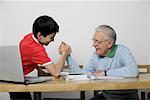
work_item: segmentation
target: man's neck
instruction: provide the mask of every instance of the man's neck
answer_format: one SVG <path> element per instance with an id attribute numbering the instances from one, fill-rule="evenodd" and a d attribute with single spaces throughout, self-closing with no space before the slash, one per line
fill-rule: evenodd
<path id="1" fill-rule="evenodd" d="M 106 56 L 110 58 L 112 58 L 115 54 L 117 47 L 117 45 L 113 45 L 108 51 Z"/>

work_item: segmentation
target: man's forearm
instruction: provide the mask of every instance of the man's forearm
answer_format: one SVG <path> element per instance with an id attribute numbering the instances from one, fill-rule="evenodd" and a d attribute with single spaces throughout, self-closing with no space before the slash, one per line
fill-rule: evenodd
<path id="1" fill-rule="evenodd" d="M 79 72 L 81 70 L 78 64 L 76 64 L 76 63 L 71 56 L 70 54 L 68 57 L 67 55 L 67 63 L 69 66 L 69 72 Z"/>

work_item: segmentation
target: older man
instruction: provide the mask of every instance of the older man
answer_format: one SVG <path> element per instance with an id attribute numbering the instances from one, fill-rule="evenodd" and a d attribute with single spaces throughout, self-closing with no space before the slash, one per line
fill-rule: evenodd
<path id="1" fill-rule="evenodd" d="M 83 72 L 91 72 L 97 76 L 113 76 L 120 77 L 118 76 L 125 77 L 137 77 L 138 75 L 138 69 L 135 60 L 130 51 L 126 46 L 119 44 L 115 44 L 116 40 L 116 33 L 114 30 L 114 29 L 107 25 L 100 25 L 102 26 L 98 26 L 95 30 L 97 32 L 95 32 L 92 40 L 93 42 L 93 46 L 95 49 L 91 58 L 90 58 L 88 63 L 86 67 L 80 70 Z M 133 100 L 138 100 L 137 90 L 113 90 L 105 91 L 107 90 L 103 91 L 102 92 L 102 93 L 98 95 L 91 99 L 92 100 Z M 72 58 L 70 54 L 67 59 L 68 64 L 70 67 L 70 71 L 79 71 L 79 67 L 78 66 Z"/>

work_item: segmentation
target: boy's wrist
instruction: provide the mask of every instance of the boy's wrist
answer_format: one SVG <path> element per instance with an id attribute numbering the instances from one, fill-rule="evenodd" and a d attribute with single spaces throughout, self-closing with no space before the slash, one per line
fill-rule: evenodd
<path id="1" fill-rule="evenodd" d="M 62 54 L 60 55 L 64 56 L 68 56 L 68 53 L 66 52 L 62 52 Z"/>

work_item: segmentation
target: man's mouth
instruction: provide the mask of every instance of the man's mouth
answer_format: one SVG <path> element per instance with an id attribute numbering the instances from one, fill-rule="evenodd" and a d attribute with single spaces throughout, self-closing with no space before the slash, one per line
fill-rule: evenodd
<path id="1" fill-rule="evenodd" d="M 101 49 L 98 48 L 95 49 L 96 51 Z"/>

